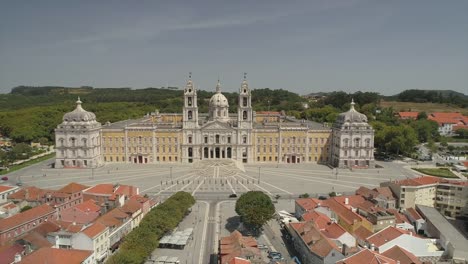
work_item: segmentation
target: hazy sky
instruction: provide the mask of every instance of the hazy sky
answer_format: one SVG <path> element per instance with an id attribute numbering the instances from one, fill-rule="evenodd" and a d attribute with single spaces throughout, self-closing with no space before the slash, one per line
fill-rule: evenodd
<path id="1" fill-rule="evenodd" d="M 364 91 L 376 91 L 386 95 L 397 93 L 405 89 L 451 89 L 468 94 L 468 1 L 464 0 L 339 0 L 309 0 L 297 1 L 287 0 L 249 1 L 245 0 L 225 1 L 221 0 L 151 1 L 2 1 L 0 7 L 0 92 L 9 92 L 12 87 L 20 85 L 44 85 L 143 88 L 165 86 L 183 86 L 191 70 L 196 85 L 205 90 L 214 90 L 219 76 L 225 91 L 237 91 L 242 80 L 243 72 L 247 72 L 251 87 L 283 88 L 303 94 L 320 91 L 342 90 L 347 92 Z"/>

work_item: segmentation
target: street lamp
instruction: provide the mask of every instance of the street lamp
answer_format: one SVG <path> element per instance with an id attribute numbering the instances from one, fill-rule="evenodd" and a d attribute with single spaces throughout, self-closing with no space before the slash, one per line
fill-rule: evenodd
<path id="1" fill-rule="evenodd" d="M 172 181 L 172 165 L 170 168 L 170 177 Z"/>
<path id="2" fill-rule="evenodd" d="M 258 184 L 260 184 L 260 177 L 261 173 L 260 175 L 261 169 L 261 167 L 258 167 Z"/>

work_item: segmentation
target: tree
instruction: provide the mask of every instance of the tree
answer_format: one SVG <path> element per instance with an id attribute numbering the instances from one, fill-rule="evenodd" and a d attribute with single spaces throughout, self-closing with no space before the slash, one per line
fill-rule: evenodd
<path id="1" fill-rule="evenodd" d="M 275 208 L 272 201 L 270 197 L 264 193 L 260 191 L 249 191 L 249 192 L 242 194 L 236 203 L 235 208 L 236 213 L 241 217 L 241 221 L 248 226 L 253 228 L 254 231 L 259 231 L 263 225 L 273 218 L 275 212 Z"/>
<path id="2" fill-rule="evenodd" d="M 417 120 L 424 120 L 428 118 L 426 117 L 428 117 L 426 112 L 422 111 L 424 112 L 419 112 L 417 116 Z"/>
<path id="3" fill-rule="evenodd" d="M 32 207 L 28 205 L 25 206 L 20 209 L 20 213 L 24 212 L 28 210 L 32 209 Z"/>

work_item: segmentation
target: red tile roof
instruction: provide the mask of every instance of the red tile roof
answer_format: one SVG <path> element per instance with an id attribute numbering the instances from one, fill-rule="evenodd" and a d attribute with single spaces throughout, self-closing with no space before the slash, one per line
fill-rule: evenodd
<path id="1" fill-rule="evenodd" d="M 439 125 L 444 124 L 456 124 L 460 123 L 461 125 L 465 123 L 466 117 L 461 114 L 462 113 L 456 112 L 446 113 L 438 112 L 434 112 L 429 115 L 428 118 L 430 120 L 436 121 Z"/>
<path id="2" fill-rule="evenodd" d="M 67 249 L 47 248 L 42 248 L 26 256 L 22 259 L 21 264 L 62 264 L 65 262 L 71 264 L 80 264 L 90 256 L 94 252 L 86 250 Z"/>
<path id="3" fill-rule="evenodd" d="M 419 113 L 417 112 L 398 112 L 399 117 L 403 119 L 417 119 L 417 117 Z"/>
<path id="4" fill-rule="evenodd" d="M 102 195 L 109 196 L 113 194 L 114 194 L 114 185 L 112 184 L 99 184 L 97 185 L 96 185 L 83 191 L 83 192 L 87 194 Z"/>
<path id="5" fill-rule="evenodd" d="M 321 213 L 315 211 L 311 211 L 302 215 L 302 219 L 307 222 L 307 221 L 311 221 L 315 222 L 319 229 L 324 229 L 331 221 L 331 219 L 327 216 Z"/>
<path id="6" fill-rule="evenodd" d="M 406 210 L 408 214 L 412 215 L 411 216 L 414 220 L 418 220 L 422 219 L 421 215 L 413 208 L 407 208 Z"/>
<path id="7" fill-rule="evenodd" d="M 10 186 L 0 185 L 0 193 L 3 192 L 10 190 L 16 187 Z"/>
<path id="8" fill-rule="evenodd" d="M 93 238 L 97 236 L 106 230 L 107 227 L 99 222 L 95 222 L 90 226 L 83 230 L 83 234 L 84 234 L 90 238 Z"/>
<path id="9" fill-rule="evenodd" d="M 58 192 L 66 193 L 71 194 L 79 192 L 90 187 L 83 185 L 73 182 L 72 182 L 58 190 Z"/>
<path id="10" fill-rule="evenodd" d="M 142 208 L 142 205 L 136 200 L 130 199 L 128 200 L 127 200 L 125 204 L 120 208 L 120 210 L 126 213 L 132 214 L 136 212 Z"/>
<path id="11" fill-rule="evenodd" d="M 337 214 L 341 220 L 351 225 L 355 223 L 363 221 L 367 221 L 367 220 L 363 218 L 358 214 L 352 211 L 345 205 L 340 203 L 333 199 L 328 199 L 327 203 L 330 209 L 331 210 Z"/>
<path id="12" fill-rule="evenodd" d="M 49 191 L 50 190 L 41 189 L 34 186 L 30 186 L 22 189 L 8 196 L 8 199 L 22 200 L 33 201 L 38 201 L 44 198 L 44 197 Z"/>
<path id="13" fill-rule="evenodd" d="M 368 243 L 371 244 L 375 245 L 376 247 L 380 247 L 388 242 L 393 240 L 405 234 L 411 234 L 411 232 L 391 226 L 388 227 L 382 230 L 367 238 Z"/>
<path id="14" fill-rule="evenodd" d="M 382 255 L 388 257 L 397 261 L 401 264 L 422 264 L 422 263 L 415 255 L 408 251 L 398 246 L 395 246 L 382 253 Z"/>
<path id="15" fill-rule="evenodd" d="M 362 186 L 356 190 L 355 194 L 358 195 L 365 197 L 368 199 L 374 198 L 374 197 L 378 196 L 379 193 L 375 190 L 373 190 L 363 186 Z"/>
<path id="16" fill-rule="evenodd" d="M 296 204 L 298 205 L 306 211 L 309 211 L 314 209 L 319 205 L 321 201 L 315 198 L 298 198 L 300 199 L 296 199 Z"/>
<path id="17" fill-rule="evenodd" d="M 55 212 L 55 209 L 46 204 L 45 204 L 38 206 L 26 211 L 15 215 L 5 219 L 1 219 L 0 222 L 0 232 L 2 232 L 10 229 L 27 222 L 31 221 L 40 217 L 48 215 Z"/>
<path id="18" fill-rule="evenodd" d="M 437 177 L 427 176 L 423 176 L 421 177 L 409 179 L 405 179 L 393 182 L 397 185 L 402 186 L 419 186 L 435 184 L 441 181 L 442 179 Z"/>
<path id="19" fill-rule="evenodd" d="M 297 223 L 291 223 L 289 224 L 308 246 L 309 245 L 310 250 L 319 256 L 324 257 L 326 256 L 333 250 L 340 252 L 340 250 L 336 244 L 328 238 L 317 228 L 313 222 L 301 222 Z"/>
<path id="20" fill-rule="evenodd" d="M 101 210 L 101 207 L 96 204 L 96 203 L 97 202 L 92 199 L 91 199 L 84 202 L 74 206 L 75 209 L 78 210 L 82 212 L 98 212 L 98 214 Z"/>
<path id="21" fill-rule="evenodd" d="M 334 200 L 343 205 L 348 206 L 357 207 L 357 206 L 365 201 L 364 197 L 360 195 L 350 195 L 346 196 L 341 196 L 333 197 L 327 200 Z M 347 205 L 346 203 L 347 200 Z"/>
<path id="22" fill-rule="evenodd" d="M 236 231 L 232 232 L 230 236 L 226 237 L 222 237 L 219 242 L 220 246 L 221 264 L 229 263 L 234 257 L 242 257 L 247 255 L 261 256 L 261 253 L 257 246 L 257 241 L 252 237 L 244 237 L 240 232 L 236 230 Z"/>
<path id="23" fill-rule="evenodd" d="M 349 257 L 336 262 L 338 264 L 397 264 L 397 261 L 369 250 L 370 249 L 365 249 Z"/>
<path id="24" fill-rule="evenodd" d="M 360 226 L 354 231 L 354 235 L 359 239 L 363 241 L 367 239 L 369 237 L 373 235 L 374 233 L 365 228 L 366 227 Z"/>
<path id="25" fill-rule="evenodd" d="M 335 223 L 333 223 L 329 225 L 321 232 L 327 237 L 333 239 L 337 239 L 347 232 L 346 230 L 339 225 Z"/>
<path id="26" fill-rule="evenodd" d="M 8 245 L 4 247 L 0 247 L 0 264 L 10 264 L 14 262 L 15 256 L 17 253 L 21 253 L 24 251 L 24 247 L 22 245 L 16 244 L 14 245 Z"/>
<path id="27" fill-rule="evenodd" d="M 252 263 L 248 260 L 237 257 L 233 258 L 229 263 L 230 264 L 250 264 Z"/>
<path id="28" fill-rule="evenodd" d="M 46 239 L 47 238 L 36 232 L 33 231 L 28 233 L 24 236 L 21 239 L 28 242 L 29 243 L 35 248 L 51 247 L 53 245 Z"/>

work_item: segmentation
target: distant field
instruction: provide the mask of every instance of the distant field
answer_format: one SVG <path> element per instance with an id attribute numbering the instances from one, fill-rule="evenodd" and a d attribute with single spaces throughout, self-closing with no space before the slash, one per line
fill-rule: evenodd
<path id="1" fill-rule="evenodd" d="M 418 103 L 408 102 L 386 101 L 381 101 L 381 107 L 393 107 L 394 111 L 412 111 L 423 112 L 423 111 L 428 113 L 433 112 L 460 112 L 464 114 L 464 115 L 468 115 L 468 109 L 449 105 L 445 104 L 433 103 Z"/>

